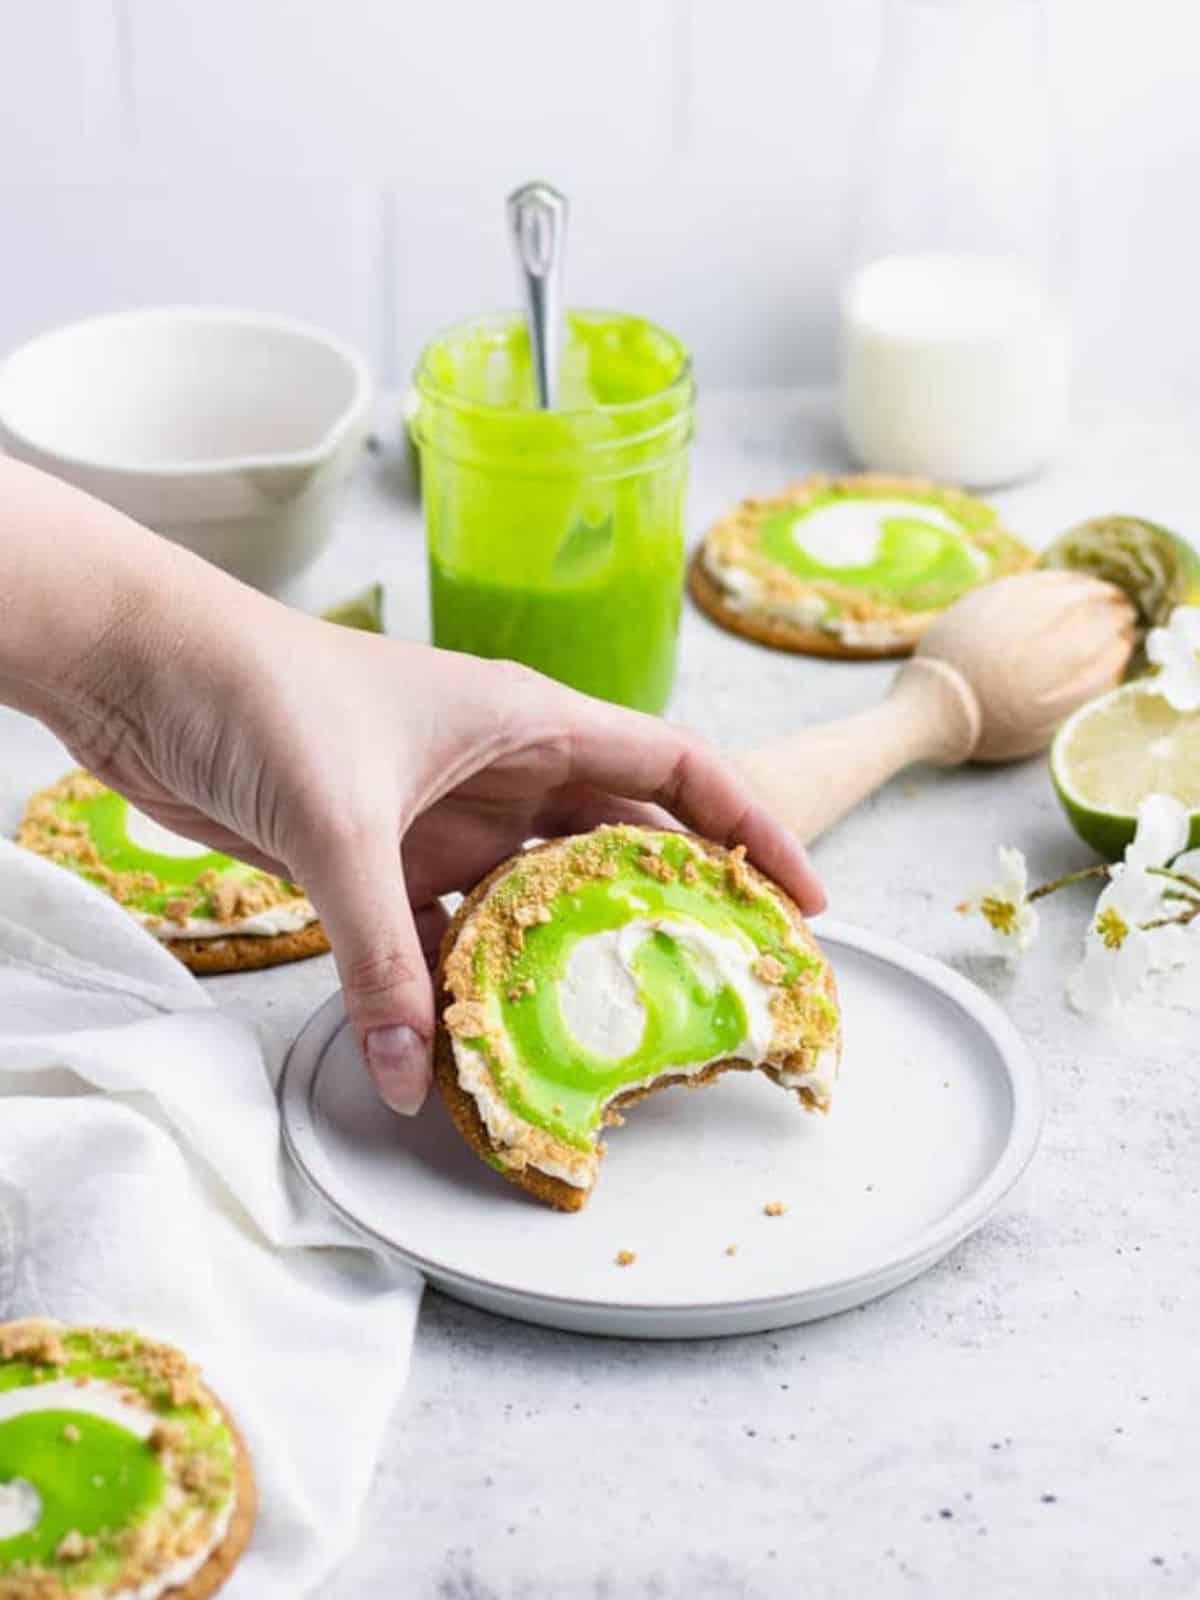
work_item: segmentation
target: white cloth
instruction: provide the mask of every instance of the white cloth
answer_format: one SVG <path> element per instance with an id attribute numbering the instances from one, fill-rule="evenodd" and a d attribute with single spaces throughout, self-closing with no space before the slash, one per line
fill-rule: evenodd
<path id="1" fill-rule="evenodd" d="M 179 1344 L 199 1362 L 242 1426 L 254 1458 L 262 1502 L 255 1539 L 223 1594 L 230 1600 L 297 1600 L 318 1585 L 352 1545 L 384 1429 L 406 1377 L 421 1290 L 419 1275 L 372 1255 L 304 1192 L 281 1151 L 275 1102 L 256 1038 L 249 1026 L 214 1009 L 193 977 L 102 894 L 60 868 L 0 840 L 0 1320 L 39 1314 L 74 1323 L 132 1326 Z"/>

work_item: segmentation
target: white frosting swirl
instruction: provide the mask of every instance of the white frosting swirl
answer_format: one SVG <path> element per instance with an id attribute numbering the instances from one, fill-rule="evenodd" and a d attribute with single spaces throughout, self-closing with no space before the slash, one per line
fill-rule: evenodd
<path id="1" fill-rule="evenodd" d="M 615 1094 L 647 1086 L 663 1076 L 695 1077 L 720 1060 L 735 1056 L 757 1066 L 766 1061 L 774 1032 L 770 1006 L 774 989 L 750 970 L 760 954 L 750 938 L 723 934 L 701 923 L 665 918 L 635 918 L 620 928 L 589 935 L 574 945 L 558 990 L 564 1026 L 587 1049 L 619 1059 L 637 1049 L 645 1026 L 645 1011 L 639 998 L 631 964 L 640 945 L 655 932 L 664 932 L 686 949 L 695 971 L 712 993 L 727 984 L 738 995 L 746 1020 L 745 1035 L 735 1048 L 705 1059 L 664 1065 L 642 1079 L 623 1083 Z M 492 1143 L 500 1148 L 520 1148 L 529 1125 L 498 1096 L 485 1060 L 478 1051 L 454 1038 L 453 1047 L 460 1086 L 473 1096 Z M 576 1187 L 588 1188 L 594 1180 L 599 1160 L 596 1151 L 570 1150 L 564 1145 L 560 1160 L 538 1155 L 537 1169 Z M 836 1068 L 836 1052 L 830 1052 L 810 1074 L 779 1075 L 787 1088 L 812 1087 L 825 1099 Z"/>

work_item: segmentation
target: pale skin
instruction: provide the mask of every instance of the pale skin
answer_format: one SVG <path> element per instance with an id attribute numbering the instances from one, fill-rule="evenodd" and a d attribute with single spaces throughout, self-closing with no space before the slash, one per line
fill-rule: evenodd
<path id="1" fill-rule="evenodd" d="M 801 846 L 759 803 L 738 774 L 699 738 L 667 723 L 582 696 L 528 670 L 334 627 L 259 594 L 89 497 L 20 463 L 0 459 L 0 702 L 40 718 L 67 745 L 75 759 L 168 828 L 303 884 L 328 929 L 353 1028 L 382 1098 L 397 1112 L 415 1114 L 428 1094 L 435 1015 L 429 964 L 446 922 L 438 897 L 466 889 L 530 838 L 583 830 L 606 820 L 675 822 L 727 845 L 738 844 L 810 914 L 822 909 L 824 897 Z"/>

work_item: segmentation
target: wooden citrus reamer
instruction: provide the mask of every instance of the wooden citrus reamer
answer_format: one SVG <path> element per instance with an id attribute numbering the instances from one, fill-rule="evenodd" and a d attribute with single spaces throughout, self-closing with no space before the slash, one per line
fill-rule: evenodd
<path id="1" fill-rule="evenodd" d="M 1074 709 L 1120 682 L 1136 643 L 1135 609 L 1119 588 L 1083 574 L 1049 570 L 1030 572 L 992 582 L 962 597 L 933 624 L 912 658 L 900 668 L 883 702 L 841 721 L 807 727 L 734 758 L 761 797 L 805 842 L 816 837 L 903 768 L 918 761 L 951 768 L 969 760 L 1002 763 L 1046 749 L 1056 728 Z"/>

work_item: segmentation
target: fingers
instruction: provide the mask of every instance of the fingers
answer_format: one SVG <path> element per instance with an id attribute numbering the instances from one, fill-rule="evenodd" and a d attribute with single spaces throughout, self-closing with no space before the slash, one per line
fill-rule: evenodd
<path id="1" fill-rule="evenodd" d="M 348 1016 L 379 1094 L 390 1108 L 404 1115 L 415 1115 L 425 1100 L 431 1080 L 431 1044 L 434 1027 L 432 986 L 422 942 L 408 899 L 396 836 L 386 829 L 358 831 L 352 839 L 332 840 L 307 867 L 303 881 L 330 937 L 343 988 Z"/>
<path id="2" fill-rule="evenodd" d="M 570 727 L 572 778 L 578 783 L 662 806 L 696 832 L 726 845 L 743 844 L 757 866 L 781 885 L 808 915 L 824 909 L 826 896 L 799 841 L 762 806 L 737 771 L 699 738 L 657 720 L 590 701 L 574 703 Z"/>
<path id="3" fill-rule="evenodd" d="M 605 823 L 626 823 L 653 828 L 675 828 L 679 825 L 665 809 L 650 803 L 603 792 L 584 786 L 573 786 L 555 794 L 534 820 L 535 831 L 545 837 L 584 832 Z"/>

